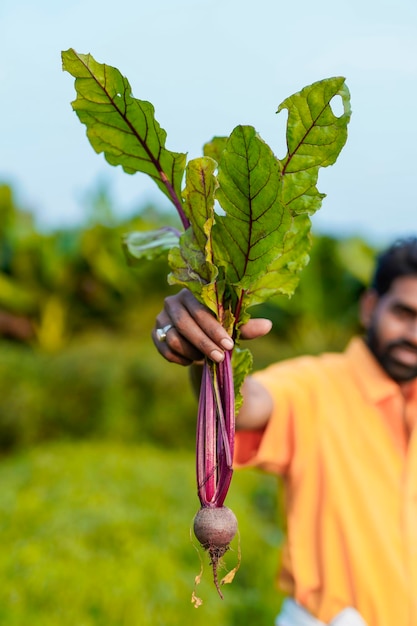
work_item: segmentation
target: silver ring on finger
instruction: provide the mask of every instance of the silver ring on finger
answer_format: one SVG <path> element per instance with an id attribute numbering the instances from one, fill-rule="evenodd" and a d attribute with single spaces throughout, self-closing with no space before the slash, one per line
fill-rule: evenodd
<path id="1" fill-rule="evenodd" d="M 166 340 L 167 334 L 169 330 L 173 328 L 173 324 L 168 324 L 164 326 L 164 327 L 156 329 L 156 336 L 159 342 L 165 342 Z"/>

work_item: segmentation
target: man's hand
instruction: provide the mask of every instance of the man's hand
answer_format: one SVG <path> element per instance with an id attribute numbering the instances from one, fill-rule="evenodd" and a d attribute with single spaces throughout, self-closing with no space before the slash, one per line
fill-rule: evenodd
<path id="1" fill-rule="evenodd" d="M 233 341 L 226 331 L 209 310 L 197 300 L 189 290 L 183 289 L 178 294 L 165 298 L 163 309 L 156 318 L 156 324 L 152 332 L 152 337 L 155 345 L 160 354 L 169 361 L 183 365 L 188 365 L 201 360 L 205 355 L 216 362 L 221 362 L 224 357 L 224 352 L 233 348 Z M 241 327 L 241 338 L 246 339 L 253 339 L 267 334 L 272 326 L 271 321 L 263 318 L 254 318 Z M 159 339 L 157 331 L 170 325 L 163 340 Z"/>
<path id="2" fill-rule="evenodd" d="M 183 365 L 197 364 L 206 356 L 217 362 L 221 362 L 224 358 L 225 351 L 233 348 L 233 341 L 211 312 L 195 298 L 189 290 L 183 289 L 176 295 L 167 297 L 164 302 L 164 307 L 157 317 L 155 326 L 152 332 L 152 336 L 155 346 L 162 356 L 169 361 Z M 266 389 L 255 380 L 248 376 L 243 386 L 242 390 L 244 401 L 240 411 L 236 418 L 236 428 L 259 429 L 265 426 L 272 412 L 272 398 Z M 246 339 L 252 339 L 263 336 L 269 332 L 272 326 L 271 321 L 263 318 L 254 318 L 241 327 L 241 338 Z M 190 371 L 194 374 L 192 378 L 194 387 L 198 389 L 200 384 L 201 368 L 195 367 Z M 158 337 L 158 332 L 163 328 L 162 339 Z"/>

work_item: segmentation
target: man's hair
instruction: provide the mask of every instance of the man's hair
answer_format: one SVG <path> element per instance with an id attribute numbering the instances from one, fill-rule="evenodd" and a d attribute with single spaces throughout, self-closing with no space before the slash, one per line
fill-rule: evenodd
<path id="1" fill-rule="evenodd" d="M 374 274 L 371 286 L 376 291 L 378 295 L 384 295 L 390 288 L 393 281 L 400 277 L 413 275 L 417 277 L 417 237 L 413 236 L 396 240 L 392 245 L 378 256 Z"/>

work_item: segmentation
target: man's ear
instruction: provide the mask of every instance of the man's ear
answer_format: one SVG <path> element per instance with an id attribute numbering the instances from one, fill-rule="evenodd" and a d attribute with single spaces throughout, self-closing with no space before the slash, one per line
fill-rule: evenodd
<path id="1" fill-rule="evenodd" d="M 378 295 L 375 290 L 370 289 L 365 291 L 360 300 L 359 315 L 360 321 L 364 328 L 367 329 L 371 322 L 373 314 L 379 299 Z"/>

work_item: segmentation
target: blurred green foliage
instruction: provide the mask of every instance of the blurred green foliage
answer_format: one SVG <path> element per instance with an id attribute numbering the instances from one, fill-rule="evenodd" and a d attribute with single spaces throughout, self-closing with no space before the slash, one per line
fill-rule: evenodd
<path id="1" fill-rule="evenodd" d="M 132 339 L 103 334 L 99 336 L 84 337 L 83 341 L 54 354 L 33 351 L 25 347 L 4 343 L 0 355 L 0 447 L 4 451 L 34 444 L 46 440 L 63 439 L 105 438 L 122 441 L 152 442 L 163 446 L 188 447 L 193 444 L 195 401 L 188 383 L 187 371 L 156 360 L 150 346 L 139 347 Z"/>
<path id="2" fill-rule="evenodd" d="M 44 351 L 55 352 L 66 346 L 69 341 L 85 332 L 101 330 L 121 331 L 132 327 L 132 311 L 144 308 L 143 303 L 152 304 L 152 300 L 167 290 L 166 274 L 163 262 L 153 264 L 144 269 L 134 270 L 128 267 L 121 244 L 123 234 L 132 230 L 150 228 L 162 217 L 150 206 L 138 216 L 118 224 L 109 217 L 109 208 L 103 197 L 104 191 L 100 187 L 90 201 L 91 205 L 86 212 L 86 222 L 82 227 L 60 230 L 49 233 L 39 231 L 30 216 L 15 205 L 12 192 L 6 184 L 0 188 L 0 310 L 25 318 L 32 324 L 32 345 Z M 103 220 L 98 219 L 103 212 Z"/>
<path id="3" fill-rule="evenodd" d="M 166 282 L 167 265 L 163 259 L 134 269 L 128 266 L 120 243 L 124 232 L 169 224 L 172 220 L 153 207 L 142 208 L 132 219 L 118 220 L 107 188 L 100 187 L 88 199 L 84 226 L 47 233 L 38 229 L 31 215 L 16 205 L 10 186 L 0 184 L 0 451 L 1 455 L 0 536 L 0 623 L 9 626 L 75 626 L 140 626 L 209 625 L 272 624 L 281 599 L 273 585 L 282 535 L 275 479 L 247 470 L 235 473 L 228 500 L 239 520 L 243 563 L 232 585 L 227 587 L 222 602 L 213 587 L 206 555 L 203 581 L 196 591 L 205 603 L 196 610 L 189 601 L 201 561 L 190 539 L 191 521 L 198 505 L 194 472 L 194 441 L 196 402 L 189 385 L 187 370 L 163 361 L 154 348 L 149 335 L 164 297 L 173 291 Z M 356 302 L 369 277 L 374 251 L 362 240 L 315 236 L 310 264 L 303 272 L 299 288 L 291 300 L 281 298 L 257 308 L 253 313 L 270 317 L 275 325 L 270 335 L 251 344 L 256 368 L 302 352 L 341 349 L 357 329 Z M 238 545 L 225 558 L 230 568 L 236 564 Z"/>
<path id="4" fill-rule="evenodd" d="M 165 296 L 175 290 L 167 285 L 167 262 L 163 259 L 134 268 L 128 266 L 121 244 L 123 233 L 177 223 L 154 207 L 145 207 L 132 218 L 117 221 L 111 195 L 105 186 L 98 187 L 87 199 L 85 224 L 81 227 L 48 232 L 38 229 L 31 215 L 16 205 L 11 188 L 2 184 L 0 191 L 0 333 L 3 338 L 0 354 L 0 449 L 7 450 L 51 439 L 96 437 L 139 442 L 147 441 L 164 446 L 190 446 L 194 438 L 195 399 L 191 395 L 186 370 L 163 362 L 152 345 L 150 333 Z M 283 297 L 254 309 L 254 315 L 266 315 L 274 321 L 274 329 L 269 336 L 251 345 L 257 367 L 302 352 L 316 352 L 343 348 L 351 334 L 358 330 L 356 312 L 357 300 L 369 274 L 374 252 L 365 242 L 355 239 L 341 241 L 325 236 L 316 236 L 313 243 L 311 261 L 302 274 L 299 287 L 292 299 Z"/>

